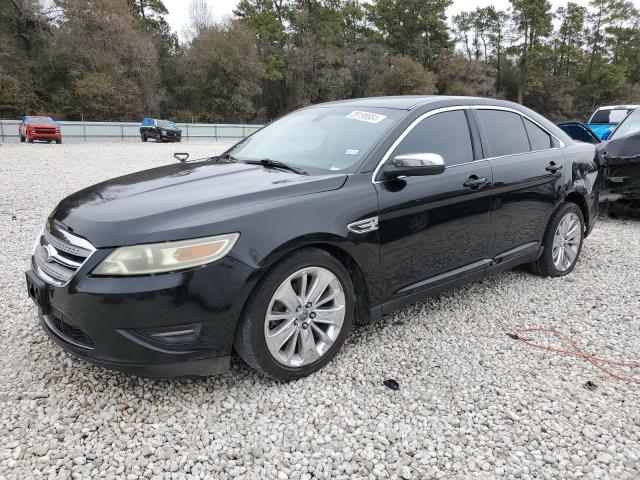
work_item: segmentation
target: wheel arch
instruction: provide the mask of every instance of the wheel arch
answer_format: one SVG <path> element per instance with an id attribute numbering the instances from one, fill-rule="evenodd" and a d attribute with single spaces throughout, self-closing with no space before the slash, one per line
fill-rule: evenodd
<path id="1" fill-rule="evenodd" d="M 355 297 L 355 324 L 364 324 L 370 322 L 371 288 L 362 267 L 353 254 L 344 245 L 346 239 L 332 235 L 321 239 L 316 236 L 300 238 L 289 242 L 269 254 L 262 262 L 260 275 L 255 281 L 248 299 L 262 282 L 267 272 L 288 255 L 299 250 L 313 248 L 325 251 L 338 260 L 345 268 L 349 274 L 354 287 Z"/>
<path id="2" fill-rule="evenodd" d="M 572 203 L 579 207 L 583 215 L 583 219 L 585 223 L 585 233 L 590 231 L 590 220 L 588 204 L 583 194 L 577 191 L 572 191 L 565 196 L 565 202 Z"/>

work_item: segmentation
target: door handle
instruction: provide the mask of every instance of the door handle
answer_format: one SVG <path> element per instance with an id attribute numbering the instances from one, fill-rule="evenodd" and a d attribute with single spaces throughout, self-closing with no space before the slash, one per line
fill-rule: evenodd
<path id="1" fill-rule="evenodd" d="M 553 162 L 550 162 L 550 163 L 546 168 L 547 171 L 554 173 L 557 171 L 562 169 L 562 164 L 557 164 Z"/>
<path id="2" fill-rule="evenodd" d="M 473 175 L 471 176 L 470 176 L 468 180 L 463 183 L 463 186 L 467 188 L 473 189 L 477 189 L 483 185 L 487 184 L 488 182 L 486 178 L 478 178 L 477 176 Z"/>

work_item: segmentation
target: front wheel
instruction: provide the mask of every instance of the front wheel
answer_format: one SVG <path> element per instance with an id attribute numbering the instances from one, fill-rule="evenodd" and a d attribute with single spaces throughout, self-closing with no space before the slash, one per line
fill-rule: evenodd
<path id="1" fill-rule="evenodd" d="M 26 138 L 21 135 L 20 136 L 20 142 L 24 143 L 26 140 Z"/>
<path id="2" fill-rule="evenodd" d="M 234 348 L 246 363 L 266 375 L 281 380 L 294 380 L 315 372 L 328 363 L 338 352 L 350 330 L 354 314 L 354 292 L 350 277 L 344 266 L 334 257 L 325 251 L 317 249 L 303 249 L 289 255 L 268 272 L 249 299 L 235 335 Z"/>
<path id="3" fill-rule="evenodd" d="M 569 274 L 575 266 L 580 254 L 584 237 L 584 218 L 582 212 L 578 206 L 572 203 L 564 203 L 552 216 L 549 222 L 547 230 L 543 239 L 543 252 L 539 259 L 528 265 L 530 271 L 539 275 L 557 277 Z"/>
<path id="4" fill-rule="evenodd" d="M 29 143 L 34 143 L 34 138 L 28 136 L 26 137 L 28 142 Z"/>
<path id="5" fill-rule="evenodd" d="M 56 144 L 60 144 L 62 143 L 62 139 L 56 139 L 55 142 Z"/>
<path id="6" fill-rule="evenodd" d="M 142 142 L 147 142 L 147 136 L 144 134 L 142 134 L 141 137 Z"/>

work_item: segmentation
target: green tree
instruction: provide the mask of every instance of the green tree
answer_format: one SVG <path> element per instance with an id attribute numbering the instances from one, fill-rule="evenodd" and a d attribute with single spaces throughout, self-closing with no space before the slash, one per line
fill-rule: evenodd
<path id="1" fill-rule="evenodd" d="M 547 52 L 541 40 L 552 32 L 552 16 L 550 11 L 551 5 L 548 0 L 510 0 L 513 11 L 513 17 L 517 30 L 520 34 L 520 40 L 512 46 L 512 50 L 518 57 L 519 77 L 518 96 L 517 103 L 523 103 L 528 92 L 534 85 L 539 85 L 539 67 Z"/>
<path id="2" fill-rule="evenodd" d="M 449 48 L 451 44 L 446 19 L 446 9 L 452 4 L 452 0 L 375 0 L 367 6 L 371 22 L 380 31 L 385 42 L 393 52 L 406 55 L 420 62 L 428 69 L 433 69 L 438 57 L 443 50 Z"/>
<path id="3" fill-rule="evenodd" d="M 404 55 L 395 55 L 390 59 L 391 68 L 385 71 L 381 76 L 373 78 L 369 85 L 369 94 L 378 96 L 387 95 L 415 95 L 434 94 L 436 91 L 436 78 L 434 73 L 426 70 L 421 64 Z"/>
<path id="4" fill-rule="evenodd" d="M 193 40 L 183 59 L 183 67 L 189 74 L 184 79 L 186 83 L 183 93 L 183 110 L 191 111 L 197 120 L 208 122 L 245 122 L 254 120 L 259 113 L 253 100 L 260 94 L 261 80 L 264 74 L 264 69 L 257 52 L 254 33 L 241 23 L 236 21 L 226 24 L 212 27 L 204 31 Z"/>

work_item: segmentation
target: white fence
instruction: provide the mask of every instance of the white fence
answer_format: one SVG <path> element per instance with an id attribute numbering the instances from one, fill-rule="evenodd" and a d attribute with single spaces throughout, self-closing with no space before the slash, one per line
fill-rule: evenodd
<path id="1" fill-rule="evenodd" d="M 60 121 L 63 142 L 78 141 L 123 141 L 140 140 L 139 123 L 129 122 L 88 122 Z M 228 124 L 206 124 L 178 123 L 178 127 L 182 129 L 182 140 L 237 140 L 246 137 L 261 127 L 260 125 Z M 0 142 L 19 142 L 18 128 L 21 120 L 0 120 Z"/>

